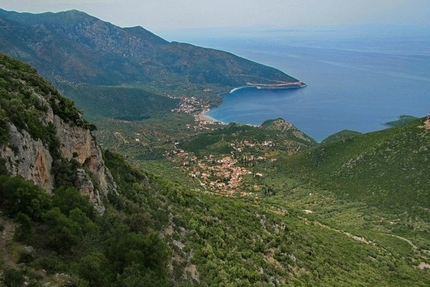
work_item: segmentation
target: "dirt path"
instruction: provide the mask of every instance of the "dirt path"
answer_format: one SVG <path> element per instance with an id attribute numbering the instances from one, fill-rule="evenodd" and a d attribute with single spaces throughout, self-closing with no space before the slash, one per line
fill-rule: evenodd
<path id="1" fill-rule="evenodd" d="M 319 226 L 323 227 L 335 232 L 343 234 L 350 238 L 354 239 L 354 240 L 362 242 L 366 244 L 377 245 L 371 241 L 359 236 L 357 236 L 345 231 L 336 229 L 329 226 L 323 224 L 317 221 L 314 221 L 313 224 Z"/>
<path id="2" fill-rule="evenodd" d="M 408 239 L 400 236 L 388 234 L 389 235 L 395 237 L 408 243 L 413 249 L 417 250 L 418 248 L 417 246 L 412 243 L 413 242 Z"/>

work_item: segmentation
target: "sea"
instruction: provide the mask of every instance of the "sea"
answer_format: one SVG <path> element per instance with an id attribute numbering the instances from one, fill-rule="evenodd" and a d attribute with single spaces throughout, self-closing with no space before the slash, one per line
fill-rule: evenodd
<path id="1" fill-rule="evenodd" d="M 394 120 L 401 115 L 409 115 L 419 117 L 428 116 L 430 108 L 430 30 L 413 27 L 371 26 L 335 26 L 323 28 L 317 27 L 302 29 L 277 29 L 230 34 L 216 33 L 185 38 L 188 42 L 207 47 L 224 50 L 253 61 L 277 68 L 307 84 L 307 87 L 299 89 L 275 90 L 248 88 L 235 89 L 222 95 L 224 101 L 218 107 L 211 109 L 208 115 L 219 121 L 258 125 L 268 119 L 283 118 L 317 141 L 321 141 L 330 135 L 343 130 L 352 130 L 366 133 L 386 128 L 385 123 Z"/>

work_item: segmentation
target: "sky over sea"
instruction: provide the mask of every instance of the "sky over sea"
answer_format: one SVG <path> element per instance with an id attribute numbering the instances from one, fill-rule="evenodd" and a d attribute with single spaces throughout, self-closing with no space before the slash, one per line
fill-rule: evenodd
<path id="1" fill-rule="evenodd" d="M 268 28 L 272 29 L 305 26 L 336 25 L 343 24 L 388 24 L 422 26 L 430 27 L 430 0 L 347 0 L 217 0 L 207 0 L 203 1 L 193 0 L 54 0 L 0 0 L 0 8 L 7 10 L 36 13 L 64 11 L 74 9 L 82 11 L 101 19 L 122 27 L 135 26 L 141 26 L 153 32 L 162 36 L 163 32 L 175 30 L 221 28 L 255 29 Z"/>

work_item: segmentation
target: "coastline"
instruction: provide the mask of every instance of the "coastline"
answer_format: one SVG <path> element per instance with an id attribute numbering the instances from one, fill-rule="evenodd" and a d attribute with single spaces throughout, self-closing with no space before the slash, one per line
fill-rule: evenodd
<path id="1" fill-rule="evenodd" d="M 208 112 L 211 110 L 205 110 L 203 111 L 197 115 L 198 120 L 201 121 L 205 121 L 211 123 L 216 123 L 216 122 L 220 123 L 225 124 L 208 115 Z"/>
<path id="2" fill-rule="evenodd" d="M 267 84 L 255 83 L 247 82 L 245 86 L 237 87 L 229 91 L 230 94 L 242 89 L 251 88 L 259 89 L 264 90 L 277 90 L 296 89 L 308 87 L 305 83 L 301 81 L 295 82 L 280 82 L 273 84 Z M 208 123 L 219 123 L 225 125 L 229 124 L 216 119 L 208 115 L 211 109 L 207 109 L 196 115 L 198 121 L 205 121 Z"/>
<path id="3" fill-rule="evenodd" d="M 244 86 L 234 88 L 228 93 L 233 93 L 238 90 L 242 89 L 251 88 L 261 89 L 274 90 L 280 90 L 293 89 L 304 88 L 308 86 L 303 82 L 299 81 L 297 82 L 282 82 L 274 84 L 269 84 L 253 83 L 249 82 Z"/>

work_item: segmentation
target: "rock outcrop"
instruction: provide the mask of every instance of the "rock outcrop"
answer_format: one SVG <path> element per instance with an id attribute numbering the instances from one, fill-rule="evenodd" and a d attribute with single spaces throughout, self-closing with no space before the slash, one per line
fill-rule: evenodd
<path id="1" fill-rule="evenodd" d="M 42 121 L 47 122 L 52 121 L 56 129 L 56 134 L 60 143 L 61 156 L 66 160 L 76 160 L 82 167 L 77 170 L 75 185 L 79 189 L 81 193 L 87 195 L 95 205 L 99 211 L 103 211 L 101 199 L 101 196 L 105 196 L 110 192 L 117 192 L 117 188 L 112 176 L 106 166 L 103 159 L 101 150 L 94 139 L 92 138 L 90 130 L 67 123 L 57 115 L 53 115 L 51 107 L 49 108 L 46 117 Z M 9 128 L 11 138 L 9 143 L 0 147 L 0 155 L 5 161 L 6 169 L 11 176 L 15 176 L 19 175 L 27 179 L 32 181 L 37 185 L 51 193 L 54 188 L 54 181 L 52 170 L 54 160 L 47 146 L 40 140 L 33 139 L 27 131 L 23 130 L 19 131 L 15 125 L 10 124 Z"/>
<path id="2" fill-rule="evenodd" d="M 44 145 L 41 140 L 34 140 L 26 130 L 20 131 L 12 124 L 9 126 L 11 139 L 8 145 L 1 147 L 1 157 L 5 159 L 6 163 L 6 169 L 11 176 L 15 176 L 19 175 L 29 180 L 32 180 L 35 184 L 48 191 L 52 191 L 54 185 L 54 181 L 51 172 L 53 160 L 48 149 Z"/>
<path id="3" fill-rule="evenodd" d="M 52 192 L 59 184 L 56 180 L 54 167 L 64 165 L 74 167 L 67 172 L 75 173 L 71 178 L 72 184 L 83 194 L 87 195 L 101 213 L 103 209 L 101 198 L 111 192 L 117 192 L 117 188 L 112 176 L 105 165 L 100 147 L 92 136 L 89 123 L 85 122 L 72 102 L 63 97 L 44 81 L 36 75 L 35 71 L 3 56 L 0 63 L 0 68 L 3 74 L 3 83 L 9 82 L 11 86 L 5 85 L 1 96 L 0 117 L 2 131 L 7 131 L 7 138 L 3 134 L 0 144 L 0 157 L 4 163 L 7 174 L 11 176 L 21 176 L 31 181 L 48 192 Z"/>

